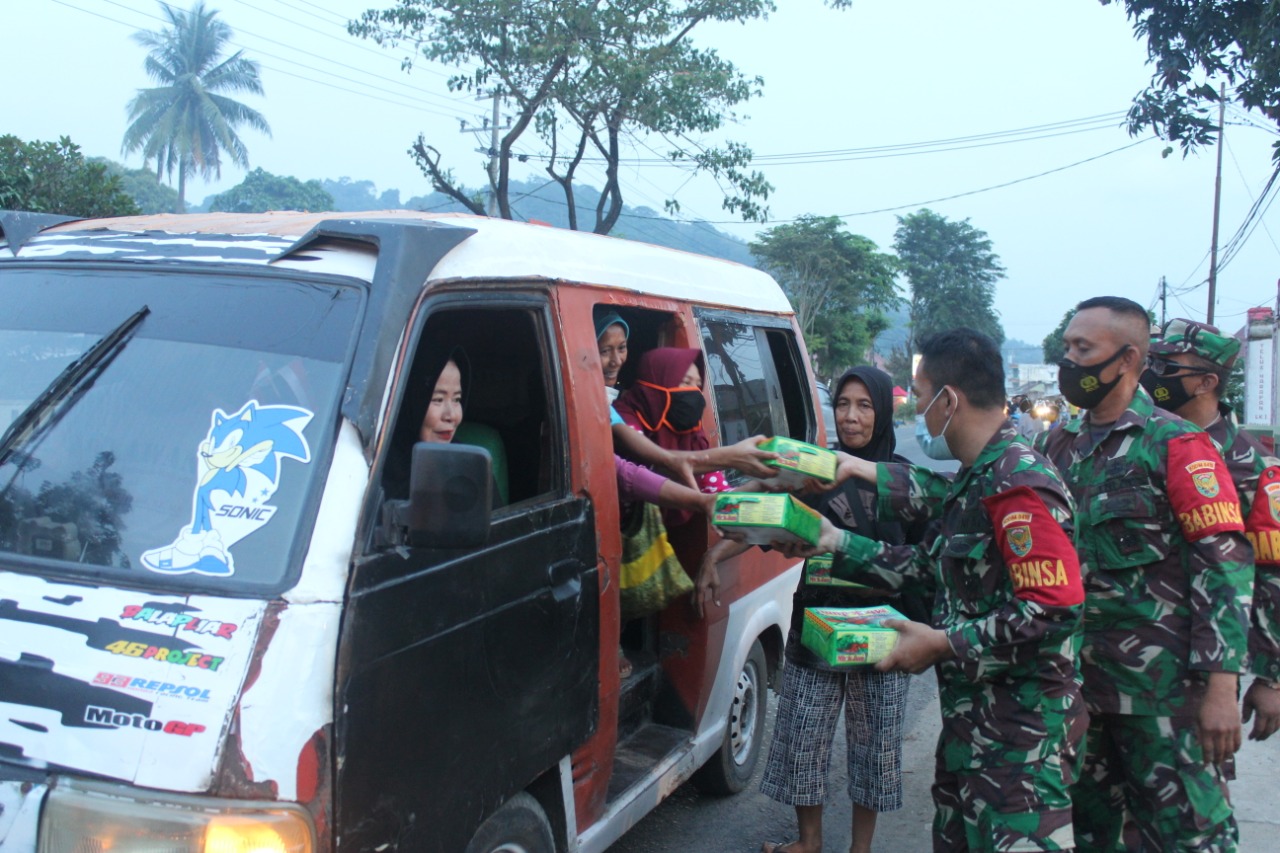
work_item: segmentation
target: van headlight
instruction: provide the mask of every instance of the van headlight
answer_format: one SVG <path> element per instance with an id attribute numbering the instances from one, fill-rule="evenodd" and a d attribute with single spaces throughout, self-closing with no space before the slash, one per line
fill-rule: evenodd
<path id="1" fill-rule="evenodd" d="M 141 789 L 76 781 L 50 790 L 41 816 L 39 853 L 315 853 L 315 835 L 308 813 L 296 806 L 281 803 L 238 801 L 158 793 L 141 798 Z"/>

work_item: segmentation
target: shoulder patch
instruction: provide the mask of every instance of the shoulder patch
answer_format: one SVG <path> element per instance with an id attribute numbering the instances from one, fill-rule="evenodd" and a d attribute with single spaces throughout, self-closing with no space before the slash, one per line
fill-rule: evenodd
<path id="1" fill-rule="evenodd" d="M 1077 553 L 1072 542 L 1038 494 L 1028 486 L 1020 486 L 981 499 L 990 519 L 1012 583 L 1016 597 L 1046 606 L 1067 607 L 1081 604 L 1085 600 Z"/>
<path id="2" fill-rule="evenodd" d="M 1205 432 L 1191 432 L 1172 437 L 1167 444 L 1167 490 L 1170 502 L 1186 539 L 1193 542 L 1218 533 L 1244 530 L 1238 496 L 1223 459 Z"/>
<path id="3" fill-rule="evenodd" d="M 1256 564 L 1262 566 L 1280 566 L 1280 466 L 1272 465 L 1263 470 L 1259 476 L 1257 488 L 1250 513 L 1245 523 L 1246 534 L 1254 550 Z"/>

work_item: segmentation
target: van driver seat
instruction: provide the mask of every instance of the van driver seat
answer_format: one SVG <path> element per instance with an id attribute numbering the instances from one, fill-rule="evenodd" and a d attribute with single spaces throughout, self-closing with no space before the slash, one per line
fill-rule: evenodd
<path id="1" fill-rule="evenodd" d="M 453 442 L 482 448 L 489 452 L 491 460 L 491 468 L 495 487 L 497 491 L 497 506 L 506 506 L 509 502 L 507 457 L 503 440 L 496 429 L 483 423 L 463 420 L 455 432 Z"/>

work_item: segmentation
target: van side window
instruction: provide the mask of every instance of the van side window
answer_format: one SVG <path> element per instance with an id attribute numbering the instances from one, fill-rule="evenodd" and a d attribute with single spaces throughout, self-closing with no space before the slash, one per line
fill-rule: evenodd
<path id="1" fill-rule="evenodd" d="M 389 497 L 407 497 L 406 464 L 417 434 L 441 357 L 460 347 L 469 363 L 463 391 L 464 399 L 462 418 L 452 441 L 484 447 L 492 458 L 498 512 L 504 506 L 562 495 L 567 487 L 565 454 L 559 389 L 549 385 L 551 351 L 546 333 L 548 326 L 543 311 L 527 308 L 454 309 L 446 305 L 432 312 L 419 336 L 384 469 L 384 486 Z"/>
<path id="2" fill-rule="evenodd" d="M 781 435 L 811 442 L 816 434 L 816 426 L 811 415 L 812 403 L 794 334 L 788 325 L 768 326 L 769 320 L 714 312 L 698 312 L 703 331 L 703 341 L 720 429 L 722 444 L 731 444 L 753 435 Z"/>

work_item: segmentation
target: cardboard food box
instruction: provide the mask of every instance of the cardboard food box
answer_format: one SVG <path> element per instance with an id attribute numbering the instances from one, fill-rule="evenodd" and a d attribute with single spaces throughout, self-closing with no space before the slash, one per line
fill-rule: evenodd
<path id="1" fill-rule="evenodd" d="M 779 471 L 771 480 L 788 489 L 800 488 L 810 477 L 829 483 L 835 479 L 839 459 L 834 452 L 814 445 L 784 437 L 772 437 L 759 444 L 759 449 L 779 454 L 780 458 L 765 463 Z"/>
<path id="2" fill-rule="evenodd" d="M 712 521 L 718 528 L 733 530 L 742 541 L 757 545 L 775 542 L 804 542 L 815 545 L 820 537 L 822 518 L 818 513 L 790 495 L 742 492 L 727 492 L 717 495 Z"/>
<path id="3" fill-rule="evenodd" d="M 801 637 L 802 644 L 831 666 L 854 666 L 875 664 L 887 656 L 897 643 L 897 630 L 880 626 L 883 620 L 907 618 L 892 607 L 884 605 L 864 608 L 806 608 Z"/>
<path id="4" fill-rule="evenodd" d="M 828 553 L 814 556 L 807 559 L 804 568 L 804 583 L 819 586 L 854 588 L 866 588 L 865 585 L 847 581 L 832 576 L 833 555 Z"/>

